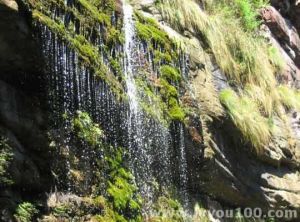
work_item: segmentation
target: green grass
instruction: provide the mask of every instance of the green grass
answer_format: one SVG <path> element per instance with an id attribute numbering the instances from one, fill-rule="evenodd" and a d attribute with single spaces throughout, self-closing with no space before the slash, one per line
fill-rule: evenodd
<path id="1" fill-rule="evenodd" d="M 268 119 L 261 115 L 260 111 L 256 103 L 247 96 L 238 96 L 233 90 L 227 89 L 220 92 L 220 100 L 227 110 L 229 115 L 234 123 L 242 134 L 245 140 L 253 146 L 258 154 L 263 151 L 263 146 L 268 144 L 271 137 L 272 131 L 270 124 Z"/>
<path id="2" fill-rule="evenodd" d="M 259 0 L 254 1 L 246 0 L 222 0 L 218 1 L 210 0 L 205 1 L 204 11 L 199 5 L 197 1 L 191 0 L 182 1 L 178 0 L 161 0 L 157 2 L 157 7 L 161 13 L 164 20 L 168 22 L 174 29 L 180 32 L 188 30 L 199 39 L 206 52 L 210 54 L 226 76 L 231 87 L 240 93 L 238 94 L 231 90 L 225 90 L 219 95 L 220 99 L 232 121 L 239 130 L 243 136 L 243 140 L 252 145 L 258 153 L 262 152 L 264 146 L 268 144 L 273 136 L 273 130 L 272 120 L 274 117 L 280 121 L 285 122 L 284 106 L 288 111 L 291 109 L 298 109 L 298 92 L 289 88 L 277 87 L 277 82 L 276 77 L 285 67 L 284 59 L 278 50 L 273 46 L 266 42 L 264 38 L 257 35 L 257 31 L 260 24 L 260 21 L 257 15 L 259 9 L 267 5 L 269 1 Z M 200 90 L 200 86 L 195 86 L 197 99 L 209 116 L 222 116 L 222 109 L 218 109 L 221 115 L 214 115 L 211 103 L 218 108 L 218 101 L 213 99 L 214 91 L 214 87 L 212 83 L 208 91 Z M 210 101 L 205 101 L 200 95 L 212 95 Z M 201 80 L 197 77 L 196 81 L 201 84 Z M 205 82 L 206 87 L 210 86 Z M 207 74 L 211 77 L 211 72 Z"/>
<path id="3" fill-rule="evenodd" d="M 300 111 L 300 92 L 297 90 L 291 88 L 285 85 L 280 85 L 279 87 L 278 85 L 279 96 L 280 94 L 280 99 L 283 105 L 288 109 L 294 109 L 298 111 Z"/>
<path id="4" fill-rule="evenodd" d="M 203 37 L 203 39 L 221 69 L 226 75 L 231 83 L 239 86 L 243 88 L 248 84 L 254 84 L 263 89 L 267 92 L 276 87 L 276 80 L 274 75 L 276 68 L 271 62 L 268 53 L 268 45 L 263 39 L 256 37 L 251 33 L 246 32 L 241 29 L 241 23 L 236 16 L 236 12 L 225 7 L 222 11 L 220 7 L 216 7 L 208 13 L 202 10 L 196 2 L 192 0 L 183 1 L 177 0 L 161 0 L 158 6 L 164 19 L 170 23 L 174 28 L 180 31 L 187 29 Z M 215 6 L 219 5 L 215 3 Z"/>

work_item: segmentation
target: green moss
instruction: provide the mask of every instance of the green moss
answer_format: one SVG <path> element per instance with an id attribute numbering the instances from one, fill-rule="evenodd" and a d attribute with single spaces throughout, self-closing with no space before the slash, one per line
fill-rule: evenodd
<path id="1" fill-rule="evenodd" d="M 168 65 L 164 65 L 160 67 L 160 70 L 161 78 L 163 78 L 169 81 L 179 81 L 181 78 L 180 71 L 179 73 L 178 69 Z"/>
<path id="2" fill-rule="evenodd" d="M 94 19 L 100 23 L 102 23 L 106 25 L 110 25 L 110 16 L 104 13 L 101 13 L 98 9 L 98 8 L 94 6 L 94 5 L 89 2 L 91 1 L 83 0 L 78 0 L 78 1 L 90 14 Z"/>
<path id="3" fill-rule="evenodd" d="M 171 63 L 172 61 L 172 57 L 170 53 L 168 52 L 161 52 L 161 50 L 154 50 L 154 62 L 155 64 L 159 64 L 160 62 L 167 63 Z"/>
<path id="4" fill-rule="evenodd" d="M 142 22 L 137 22 L 136 24 L 137 34 L 139 38 L 147 42 L 151 42 L 152 41 L 161 45 L 164 45 L 168 40 L 166 33 L 151 25 L 140 23 Z"/>
<path id="5" fill-rule="evenodd" d="M 38 214 L 38 211 L 34 205 L 28 202 L 24 202 L 24 203 L 19 204 L 14 215 L 17 221 L 24 222 L 30 222 L 34 221 L 34 217 Z"/>
<path id="6" fill-rule="evenodd" d="M 100 208 L 103 209 L 103 213 L 101 215 L 97 215 L 93 217 L 94 220 L 98 222 L 127 222 L 127 220 L 124 216 L 120 215 L 117 211 L 114 210 L 112 205 L 107 199 L 102 196 L 95 198 L 94 201 L 93 200 L 95 206 Z"/>
<path id="7" fill-rule="evenodd" d="M 112 26 L 113 27 L 110 27 L 107 33 L 106 38 L 106 44 L 111 48 L 116 45 L 118 44 L 120 45 L 124 44 L 125 39 L 124 34 L 125 33 L 123 33 L 119 30 Z"/>
<path id="8" fill-rule="evenodd" d="M 103 69 L 104 69 L 104 65 L 102 64 L 100 56 L 97 48 L 91 44 L 86 40 L 84 36 L 80 35 L 75 35 L 74 38 L 68 38 L 68 41 L 74 49 L 78 52 L 81 57 L 89 66 L 93 66 L 94 65 Z"/>
<path id="9" fill-rule="evenodd" d="M 90 117 L 89 117 L 88 113 L 77 111 L 77 116 L 74 118 L 73 123 L 73 128 L 77 134 L 79 138 L 85 141 L 92 146 L 96 146 L 100 142 L 103 137 L 103 132 L 100 128 L 98 124 L 94 124 Z"/>
<path id="10" fill-rule="evenodd" d="M 161 80 L 160 78 L 160 85 L 161 87 L 160 92 L 167 101 L 169 97 L 178 97 L 178 93 L 176 87 L 175 87 L 172 85 L 168 83 L 168 81 L 162 78 Z"/>
<path id="11" fill-rule="evenodd" d="M 108 186 L 107 190 L 109 197 L 109 199 L 112 203 L 114 211 L 118 212 L 118 214 L 124 216 L 124 221 L 141 221 L 141 199 L 137 192 L 137 188 L 133 182 L 133 177 L 131 173 L 125 168 L 123 161 L 122 153 L 123 153 L 122 149 L 117 149 L 114 154 L 110 154 L 106 159 L 109 165 L 109 172 L 110 178 L 108 182 Z"/>
<path id="12" fill-rule="evenodd" d="M 164 49 L 171 49 L 171 45 L 172 43 L 167 34 L 167 33 L 160 29 L 158 24 L 157 23 L 155 19 L 145 17 L 141 14 L 139 13 L 135 13 L 137 19 L 136 26 L 137 35 L 140 39 L 149 43 L 154 43 L 158 44 Z"/>
<path id="13" fill-rule="evenodd" d="M 0 137 L 0 186 L 5 186 L 12 185 L 13 183 L 8 172 L 11 162 L 13 158 L 13 155 L 11 147 L 7 144 L 7 142 L 4 138 Z"/>
<path id="14" fill-rule="evenodd" d="M 173 97 L 172 96 L 169 100 L 169 116 L 174 120 L 183 121 L 185 117 L 185 113 L 183 109 L 180 106 L 177 100 Z"/>
<path id="15" fill-rule="evenodd" d="M 114 73 L 120 77 L 123 77 L 123 73 L 122 73 L 123 71 L 121 66 L 117 59 L 112 59 L 114 58 L 110 57 L 109 61 L 112 69 Z"/>

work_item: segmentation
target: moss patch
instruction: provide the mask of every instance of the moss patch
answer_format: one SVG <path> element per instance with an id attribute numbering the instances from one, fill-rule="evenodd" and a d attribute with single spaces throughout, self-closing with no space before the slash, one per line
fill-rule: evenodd
<path id="1" fill-rule="evenodd" d="M 124 221 L 128 220 L 129 221 L 141 221 L 141 197 L 137 193 L 137 188 L 133 181 L 133 175 L 125 168 L 122 155 L 123 157 L 124 150 L 118 149 L 114 151 L 114 155 L 110 155 L 106 159 L 109 165 L 109 173 L 110 177 L 109 179 L 107 191 L 109 196 L 109 200 L 112 202 L 114 210 L 124 217 Z"/>

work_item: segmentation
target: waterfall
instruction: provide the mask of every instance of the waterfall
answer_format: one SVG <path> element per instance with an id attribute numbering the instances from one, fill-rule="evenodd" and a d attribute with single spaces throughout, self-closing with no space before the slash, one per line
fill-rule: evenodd
<path id="1" fill-rule="evenodd" d="M 150 150 L 148 138 L 145 134 L 145 124 L 147 124 L 149 120 L 146 118 L 144 118 L 142 111 L 139 106 L 139 98 L 134 78 L 134 74 L 138 71 L 135 69 L 136 63 L 134 60 L 137 59 L 136 54 L 137 49 L 136 44 L 135 23 L 133 19 L 133 9 L 131 5 L 127 4 L 125 0 L 123 0 L 123 20 L 124 24 L 123 26 L 125 35 L 124 54 L 124 72 L 129 103 L 128 126 L 129 142 L 128 146 L 130 157 L 130 164 L 133 172 L 135 176 L 141 192 L 145 199 L 150 199 L 152 195 L 151 188 L 149 184 L 152 179 L 151 165 L 152 159 L 149 153 Z"/>
<path id="2" fill-rule="evenodd" d="M 133 9 L 131 5 L 126 3 L 125 0 L 123 0 L 123 10 L 124 18 L 123 16 L 124 25 L 125 41 L 124 50 L 125 56 L 124 73 L 126 82 L 127 90 L 127 94 L 129 99 L 130 109 L 130 114 L 133 115 L 137 116 L 139 111 L 138 108 L 137 91 L 133 75 L 134 70 L 133 69 L 133 58 L 134 48 L 135 28 L 135 24 L 133 20 Z"/>
<path id="3" fill-rule="evenodd" d="M 187 164 L 185 146 L 183 125 L 179 124 L 175 131 L 171 131 L 160 123 L 155 121 L 144 113 L 139 104 L 143 93 L 138 90 L 135 82 L 135 78 L 144 67 L 142 58 L 147 49 L 136 37 L 135 24 L 133 17 L 133 7 L 123 0 L 123 27 L 125 35 L 124 54 L 125 54 L 124 63 L 124 72 L 129 103 L 128 126 L 129 142 L 128 147 L 131 157 L 130 162 L 131 168 L 136 178 L 137 183 L 141 193 L 146 203 L 151 207 L 154 194 L 155 182 L 166 187 L 172 186 L 174 179 L 179 181 L 179 192 L 186 205 L 188 201 L 187 188 L 188 184 L 187 171 Z M 173 148 L 175 151 L 175 157 L 178 161 L 171 167 L 172 145 L 173 143 L 171 133 L 177 134 L 176 142 Z M 152 65 L 153 57 L 145 59 L 151 64 L 149 72 L 158 76 L 157 68 Z M 187 68 L 184 63 L 181 68 L 185 76 L 187 72 Z M 175 168 L 178 173 L 178 178 L 174 178 L 174 172 L 171 171 Z M 184 54 L 181 58 L 182 62 L 186 59 Z M 150 98 L 149 103 L 152 103 Z"/>
<path id="4" fill-rule="evenodd" d="M 179 169 L 179 182 L 180 190 L 183 202 L 183 203 L 187 208 L 188 202 L 188 180 L 187 173 L 188 171 L 186 154 L 184 136 L 184 129 L 182 124 L 180 124 L 179 128 L 179 165 L 178 163 Z"/>
<path id="5" fill-rule="evenodd" d="M 134 176 L 140 193 L 144 200 L 145 212 L 152 207 L 155 196 L 160 195 L 162 190 L 167 190 L 177 185 L 183 199 L 187 201 L 187 188 L 188 184 L 186 152 L 183 124 L 170 124 L 178 127 L 170 128 L 164 123 L 157 119 L 163 119 L 164 115 L 144 91 L 139 88 L 138 79 L 145 72 L 149 73 L 149 77 L 159 78 L 159 66 L 155 65 L 148 45 L 139 40 L 136 33 L 133 7 L 123 0 L 123 31 L 125 38 L 124 44 L 114 46 L 108 53 L 106 49 L 103 31 L 104 27 L 100 25 L 95 28 L 98 34 L 94 39 L 88 35 L 84 38 L 96 47 L 104 65 L 110 67 L 108 54 L 115 50 L 118 54 L 113 56 L 123 67 L 125 93 L 129 100 L 119 101 L 111 89 L 109 83 L 96 77 L 93 69 L 81 61 L 80 55 L 46 26 L 41 24 L 38 25 L 46 63 L 46 72 L 49 83 L 48 89 L 49 93 L 48 98 L 51 112 L 52 134 L 55 138 L 56 151 L 58 157 L 54 163 L 54 171 L 57 177 L 57 189 L 78 193 L 82 191 L 77 189 L 82 185 L 75 184 L 72 178 L 72 172 L 80 169 L 87 175 L 81 183 L 84 187 L 83 193 L 87 193 L 94 181 L 92 181 L 93 172 L 97 171 L 96 162 L 102 156 L 85 143 L 75 144 L 74 132 L 72 133 L 72 122 L 77 110 L 87 112 L 94 122 L 98 124 L 103 129 L 105 137 L 105 143 L 115 147 L 122 147 L 128 151 L 128 165 Z M 59 10 L 53 9 L 53 19 L 58 18 L 64 22 L 66 26 L 75 23 L 69 21 L 64 13 L 60 13 Z M 145 99 L 153 108 L 155 114 L 161 118 L 156 119 L 144 110 L 140 103 Z M 183 74 L 188 73 L 185 61 L 187 58 L 183 55 L 180 59 L 180 64 L 173 63 L 180 67 Z M 155 88 L 155 93 L 160 94 L 159 90 Z M 116 15 L 111 20 L 119 19 Z"/>

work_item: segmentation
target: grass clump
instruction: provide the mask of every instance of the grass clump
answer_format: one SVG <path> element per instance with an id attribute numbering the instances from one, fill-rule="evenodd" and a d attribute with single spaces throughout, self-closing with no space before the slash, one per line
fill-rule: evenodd
<path id="1" fill-rule="evenodd" d="M 209 11 L 210 14 L 204 12 L 196 2 L 192 0 L 183 1 L 177 0 L 161 0 L 158 6 L 164 19 L 168 21 L 177 30 L 182 31 L 187 29 L 194 33 L 203 37 L 203 39 L 210 51 L 214 56 L 221 70 L 225 73 L 232 85 L 244 87 L 248 84 L 254 84 L 268 91 L 275 88 L 276 84 L 276 80 L 274 76 L 275 68 L 271 63 L 268 55 L 267 44 L 263 39 L 253 37 L 252 34 L 241 30 L 241 24 L 237 18 L 234 11 L 221 10 L 219 6 Z"/>
<path id="2" fill-rule="evenodd" d="M 285 64 L 284 60 L 281 55 L 278 49 L 272 46 L 269 46 L 268 48 L 268 52 L 269 58 L 272 64 L 280 71 L 282 71 L 284 68 L 286 64 Z"/>
<path id="3" fill-rule="evenodd" d="M 262 116 L 256 103 L 247 96 L 238 96 L 233 90 L 227 89 L 220 92 L 220 99 L 221 103 L 225 106 L 228 111 L 229 115 L 236 126 L 240 131 L 248 143 L 249 142 L 254 147 L 257 153 L 261 153 L 264 145 L 267 145 L 270 139 L 271 135 L 271 127 L 268 119 Z"/>
<path id="4" fill-rule="evenodd" d="M 288 110 L 291 109 L 300 110 L 300 92 L 297 90 L 295 90 L 285 85 L 280 85 L 279 87 L 278 85 L 278 90 L 280 97 L 280 99 L 282 103 Z"/>
<path id="5" fill-rule="evenodd" d="M 38 211 L 35 206 L 31 203 L 27 202 L 22 202 L 24 203 L 19 204 L 14 215 L 15 219 L 20 222 L 30 222 L 34 221 L 34 217 L 38 214 Z"/>

